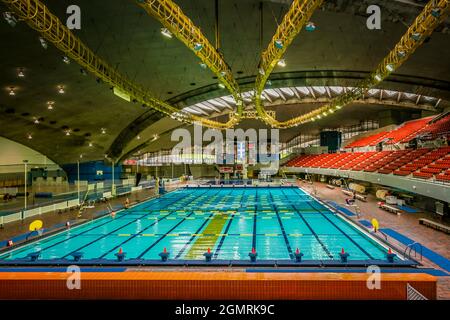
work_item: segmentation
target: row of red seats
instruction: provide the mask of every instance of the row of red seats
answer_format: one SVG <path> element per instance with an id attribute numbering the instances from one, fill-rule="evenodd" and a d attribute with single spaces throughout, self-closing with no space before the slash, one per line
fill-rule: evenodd
<path id="1" fill-rule="evenodd" d="M 422 136 L 426 137 L 431 140 L 435 140 L 438 136 L 445 135 L 448 137 L 450 136 L 450 114 L 446 115 L 446 116 L 431 124 L 429 124 L 425 127 L 417 132 L 415 136 Z"/>
<path id="2" fill-rule="evenodd" d="M 441 147 L 443 148 L 433 149 L 426 148 L 414 150 L 381 151 L 341 153 L 300 156 L 288 162 L 286 166 L 295 167 L 324 168 L 346 170 L 372 172 L 376 172 L 384 174 L 392 174 L 402 176 L 407 176 L 412 174 L 414 177 L 427 179 L 436 176 L 437 180 L 447 181 L 447 172 L 450 176 L 450 147 Z"/>
<path id="3" fill-rule="evenodd" d="M 428 126 L 428 123 L 433 119 L 433 115 L 429 117 L 423 118 L 406 122 L 393 130 L 386 132 L 385 131 L 368 136 L 357 140 L 347 145 L 345 148 L 352 148 L 374 146 L 383 141 L 387 145 L 391 144 L 395 144 L 401 142 L 407 142 L 416 136 L 420 132 L 426 128 L 431 128 L 432 125 Z M 439 125 L 437 125 L 431 129 L 434 130 L 441 130 Z"/>
<path id="4" fill-rule="evenodd" d="M 384 137 L 389 133 L 386 131 L 382 131 L 382 132 L 359 139 L 347 145 L 346 148 L 353 148 L 369 146 L 375 146 L 384 139 Z"/>

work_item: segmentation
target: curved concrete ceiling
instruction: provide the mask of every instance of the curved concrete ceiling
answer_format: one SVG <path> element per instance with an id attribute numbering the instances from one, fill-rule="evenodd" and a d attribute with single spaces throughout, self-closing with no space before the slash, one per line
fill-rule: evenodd
<path id="1" fill-rule="evenodd" d="M 23 23 L 19 23 L 13 28 L 2 19 L 0 26 L 2 48 L 0 55 L 0 135 L 27 145 L 50 157 L 60 164 L 74 162 L 83 154 L 83 160 L 102 159 L 106 153 L 117 159 L 146 145 L 155 134 L 163 136 L 164 132 L 180 124 L 140 105 L 127 102 L 113 95 L 110 88 L 90 75 L 84 75 L 76 63 L 64 64 L 61 52 L 50 45 L 46 50 L 41 47 L 37 33 Z M 82 11 L 82 28 L 73 32 L 93 50 L 121 72 L 150 90 L 159 98 L 177 105 L 180 109 L 202 101 L 224 96 L 227 91 L 219 89 L 211 71 L 200 68 L 198 59 L 179 41 L 163 37 L 160 32 L 160 24 L 150 17 L 132 1 L 122 0 L 96 1 L 76 0 Z M 382 30 L 369 31 L 366 27 L 366 1 L 354 0 L 327 1 L 312 18 L 318 27 L 315 32 L 302 32 L 286 53 L 286 68 L 277 68 L 272 80 L 272 87 L 315 86 L 349 86 L 372 70 L 398 40 L 426 1 L 376 1 L 382 8 Z M 286 1 L 264 1 L 262 42 L 260 42 L 260 17 L 258 0 L 220 0 L 221 51 L 234 73 L 243 91 L 251 90 L 256 73 L 261 47 L 265 47 L 276 29 L 276 20 L 280 21 L 288 6 Z M 450 101 L 450 60 L 441 58 L 450 56 L 448 24 L 443 24 L 426 42 L 381 88 L 431 96 Z M 212 42 L 214 38 L 214 2 L 207 0 L 178 0 L 177 3 Z M 49 9 L 63 21 L 67 18 L 66 9 L 74 1 L 64 0 L 43 0 Z M 65 94 L 58 94 L 58 85 L 64 85 Z M 54 109 L 48 110 L 47 101 L 54 101 Z M 9 96 L 9 87 L 14 87 L 16 96 Z M 26 77 L 18 78 L 18 72 L 21 67 Z M 1 3 L 0 10 L 7 11 L 6 7 Z M 347 117 L 347 110 L 338 117 Z M 135 141 L 138 135 L 142 136 L 142 141 Z"/>

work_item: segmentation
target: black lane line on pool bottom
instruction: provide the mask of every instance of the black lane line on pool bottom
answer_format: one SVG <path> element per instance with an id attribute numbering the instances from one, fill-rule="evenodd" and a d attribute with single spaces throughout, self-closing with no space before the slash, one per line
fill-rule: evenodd
<path id="1" fill-rule="evenodd" d="M 280 214 L 279 214 L 277 206 L 275 204 L 275 210 L 278 221 L 279 222 L 282 233 L 283 236 L 289 253 L 290 258 L 292 259 L 294 258 L 291 245 L 290 246 L 289 240 L 285 231 L 284 226 L 281 220 Z M 281 190 L 284 197 L 286 199 L 287 197 L 283 190 Z M 273 203 L 274 201 L 274 200 L 272 195 L 270 192 L 270 196 L 272 200 Z"/>
<path id="2" fill-rule="evenodd" d="M 365 254 L 367 255 L 369 259 L 373 260 L 374 258 L 363 248 L 346 233 L 340 228 L 324 214 L 319 210 L 311 204 L 308 204 L 319 213 L 327 220 L 339 231 L 346 237 L 354 244 Z"/>
<path id="3" fill-rule="evenodd" d="M 138 256 L 137 255 L 137 259 L 141 259 L 142 257 L 143 256 L 157 244 L 164 238 L 174 230 L 189 217 L 195 213 L 193 212 L 192 211 L 189 215 L 184 218 L 172 228 L 168 231 L 161 237 L 146 249 Z"/>
<path id="4" fill-rule="evenodd" d="M 193 235 L 185 244 L 181 250 L 178 253 L 175 257 L 175 259 L 177 259 L 181 256 L 188 246 L 188 245 L 197 237 Z M 201 225 L 198 229 L 199 230 L 196 230 L 195 234 L 199 234 L 201 231 L 209 221 L 209 220 L 213 215 L 213 213 L 211 213 L 208 217 Z"/>
<path id="5" fill-rule="evenodd" d="M 323 249 L 329 257 L 329 258 L 333 259 L 333 256 L 328 249 L 320 239 L 317 234 L 309 224 L 303 216 L 297 209 L 296 211 L 297 213 L 304 222 L 305 224 L 310 230 L 316 239 L 322 247 Z"/>
<path id="6" fill-rule="evenodd" d="M 213 257 L 215 258 L 213 259 L 217 259 L 219 253 L 224 242 L 226 238 L 226 235 L 222 236 L 215 252 Z M 231 226 L 231 224 L 235 215 L 234 213 L 233 213 L 224 231 L 224 235 L 225 234 L 227 234 Z"/>

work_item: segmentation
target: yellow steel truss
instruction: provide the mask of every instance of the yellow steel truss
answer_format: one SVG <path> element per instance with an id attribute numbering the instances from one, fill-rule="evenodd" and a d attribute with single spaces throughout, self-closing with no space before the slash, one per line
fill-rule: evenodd
<path id="1" fill-rule="evenodd" d="M 306 114 L 281 122 L 269 116 L 264 109 L 261 99 L 261 94 L 264 88 L 265 81 L 269 76 L 271 71 L 290 43 L 306 20 L 304 19 L 298 19 L 296 25 L 292 17 L 292 12 L 301 9 L 296 7 L 302 5 L 303 10 L 305 17 L 309 17 L 313 11 L 318 6 L 320 1 L 308 0 L 294 0 L 293 4 L 280 25 L 268 49 L 264 53 L 262 59 L 262 65 L 263 69 L 257 79 L 255 89 L 255 106 L 261 118 L 270 125 L 280 128 L 287 128 L 295 126 L 320 119 L 330 114 L 335 112 L 364 95 L 368 90 L 381 82 L 406 61 L 433 31 L 449 14 L 449 0 L 431 0 L 428 3 L 391 52 L 386 56 L 371 75 L 357 84 L 355 88 L 337 97 L 327 104 Z M 274 44 L 275 40 L 282 39 L 282 35 L 287 40 L 283 45 L 282 49 L 278 51 Z"/>
<path id="2" fill-rule="evenodd" d="M 294 0 L 279 26 L 268 47 L 262 54 L 257 77 L 255 84 L 255 107 L 258 114 L 261 119 L 268 124 L 274 126 L 279 126 L 279 122 L 269 115 L 263 106 L 261 95 L 264 89 L 266 82 L 274 68 L 294 39 L 304 26 L 309 20 L 313 13 L 324 0 Z"/>
<path id="3" fill-rule="evenodd" d="M 37 31 L 46 39 L 52 43 L 60 50 L 69 57 L 80 64 L 85 69 L 112 86 L 129 95 L 130 99 L 135 100 L 161 112 L 177 120 L 188 123 L 199 122 L 208 127 L 220 129 L 224 128 L 224 124 L 181 111 L 167 103 L 154 97 L 146 90 L 133 82 L 121 74 L 93 52 L 77 37 L 54 15 L 49 10 L 40 0 L 0 0 L 8 6 L 21 21 L 25 21 L 29 26 Z"/>
<path id="4" fill-rule="evenodd" d="M 230 68 L 226 63 L 220 53 L 216 50 L 202 33 L 200 29 L 184 14 L 180 7 L 171 0 L 137 0 L 138 4 L 150 15 L 155 17 L 166 28 L 188 47 L 193 51 L 195 55 L 199 57 L 204 64 L 216 75 L 221 83 L 229 90 L 236 102 L 237 108 L 236 113 L 232 112 L 229 121 L 223 124 L 223 128 L 227 128 L 232 127 L 238 123 L 242 114 L 243 104 L 239 87 L 233 76 Z"/>
<path id="5" fill-rule="evenodd" d="M 221 129 L 230 128 L 237 124 L 242 116 L 243 104 L 238 86 L 229 67 L 200 31 L 171 0 L 139 0 L 140 5 L 157 18 L 167 28 L 189 47 L 213 71 L 232 94 L 237 104 L 237 111 L 230 113 L 230 120 L 224 123 L 207 119 L 181 111 L 167 103 L 155 98 L 146 90 L 119 73 L 106 62 L 97 56 L 56 17 L 48 9 L 40 0 L 1 0 L 15 13 L 20 20 L 24 21 L 69 57 L 76 61 L 88 71 L 94 74 L 105 82 L 125 93 L 135 100 L 161 112 L 177 120 L 188 123 L 199 122 L 207 127 Z M 261 95 L 268 77 L 290 44 L 323 0 L 294 0 L 289 10 L 276 32 L 267 50 L 263 53 L 255 86 L 255 104 L 257 113 L 262 120 L 275 127 L 288 128 L 319 119 L 338 110 L 364 95 L 369 89 L 382 81 L 397 68 L 404 63 L 433 31 L 449 14 L 449 0 L 431 0 L 426 6 L 391 52 L 387 55 L 370 76 L 357 84 L 354 89 L 333 99 L 330 103 L 310 112 L 283 122 L 277 121 L 274 114 L 265 110 L 261 99 Z M 194 48 L 200 44 L 201 49 Z"/>

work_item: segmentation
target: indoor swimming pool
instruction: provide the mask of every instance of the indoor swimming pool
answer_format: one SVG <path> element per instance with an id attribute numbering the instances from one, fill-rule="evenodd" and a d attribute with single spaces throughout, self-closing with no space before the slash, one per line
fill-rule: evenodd
<path id="1" fill-rule="evenodd" d="M 117 259 L 116 255 L 120 250 L 126 254 L 126 259 L 143 260 L 160 260 L 159 254 L 166 249 L 169 254 L 169 261 L 184 260 L 205 260 L 203 254 L 210 248 L 213 260 L 249 260 L 249 253 L 255 248 L 258 260 L 292 260 L 297 247 L 304 255 L 302 260 L 339 260 L 339 254 L 343 247 L 349 255 L 348 260 L 385 260 L 387 249 L 361 230 L 328 208 L 301 189 L 293 187 L 191 187 L 182 188 L 159 197 L 139 204 L 131 208 L 117 212 L 115 218 L 108 215 L 22 246 L 2 254 L 0 261 L 18 261 L 26 259 L 30 253 L 39 252 L 39 260 L 71 260 L 74 253 L 81 252 L 84 260 L 100 261 Z"/>

